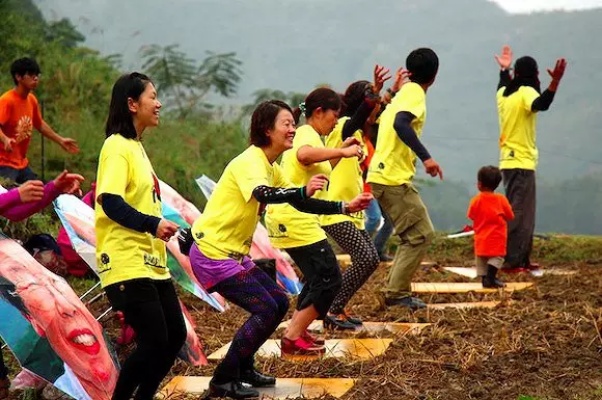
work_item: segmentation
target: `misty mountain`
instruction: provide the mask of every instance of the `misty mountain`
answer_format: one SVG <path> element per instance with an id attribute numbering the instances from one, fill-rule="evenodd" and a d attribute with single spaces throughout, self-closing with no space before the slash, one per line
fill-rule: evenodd
<path id="1" fill-rule="evenodd" d="M 599 38 L 602 33 L 602 10 L 511 15 L 486 0 L 435 1 L 381 0 L 282 1 L 270 0 L 175 0 L 170 3 L 158 0 L 35 0 L 48 19 L 70 18 L 87 39 L 86 44 L 106 54 L 119 53 L 123 55 L 123 69 L 140 68 L 138 49 L 144 45 L 177 43 L 191 57 L 202 59 L 207 50 L 222 52 L 234 51 L 243 62 L 244 77 L 233 103 L 249 103 L 255 90 L 266 88 L 306 92 L 319 83 L 328 83 L 341 92 L 351 81 L 370 78 L 374 63 L 381 63 L 393 69 L 403 64 L 408 51 L 421 46 L 432 47 L 439 54 L 441 67 L 437 81 L 428 94 L 428 115 L 424 135 L 425 143 L 444 169 L 446 178 L 464 181 L 472 185 L 478 168 L 485 164 L 497 164 L 498 154 L 497 146 L 498 130 L 494 96 L 499 71 L 493 57 L 506 42 L 512 46 L 516 57 L 529 53 L 539 61 L 543 88 L 550 82 L 545 69 L 553 66 L 556 58 L 565 56 L 570 62 L 553 107 L 540 116 L 538 139 L 541 152 L 538 175 L 542 181 L 554 181 L 602 171 L 602 161 L 598 159 L 597 137 L 601 121 L 602 56 Z"/>

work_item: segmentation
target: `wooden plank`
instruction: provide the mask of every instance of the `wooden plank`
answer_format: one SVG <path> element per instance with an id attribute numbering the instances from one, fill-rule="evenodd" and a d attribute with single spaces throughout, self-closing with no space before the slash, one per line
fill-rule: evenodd
<path id="1" fill-rule="evenodd" d="M 285 355 L 285 359 L 293 361 L 304 361 L 309 359 L 328 358 L 347 358 L 359 360 L 368 360 L 378 356 L 384 353 L 391 343 L 393 339 L 382 339 L 334 339 L 325 341 L 326 353 L 321 356 L 291 356 Z M 257 351 L 257 356 L 265 358 L 274 357 L 281 357 L 280 344 L 280 340 L 269 340 Z M 230 342 L 209 356 L 207 360 L 214 361 L 218 361 L 225 357 L 231 343 Z"/>
<path id="2" fill-rule="evenodd" d="M 262 388 L 256 388 L 260 394 L 260 398 L 282 399 L 303 397 L 306 398 L 316 398 L 321 397 L 325 394 L 338 398 L 343 396 L 355 383 L 354 379 L 342 378 L 277 378 L 276 387 Z M 183 376 L 176 376 L 161 390 L 161 394 L 166 398 L 172 398 L 168 396 L 187 395 L 202 395 L 208 388 L 211 377 Z"/>
<path id="3" fill-rule="evenodd" d="M 473 279 L 477 277 L 477 273 L 476 268 L 472 267 L 444 267 L 444 270 Z"/>
<path id="4" fill-rule="evenodd" d="M 429 304 L 426 306 L 430 309 L 439 310 L 448 309 L 446 308 L 459 309 L 484 308 L 494 308 L 500 304 L 500 301 L 485 301 L 483 302 L 475 302 L 453 303 L 441 303 Z"/>
<path id="5" fill-rule="evenodd" d="M 412 292 L 419 293 L 465 293 L 469 292 L 484 293 L 495 293 L 500 289 L 487 288 L 483 288 L 482 284 L 478 282 L 418 282 L 416 283 L 412 283 Z M 532 282 L 506 282 L 506 287 L 502 289 L 505 291 L 514 291 L 523 290 L 534 285 Z"/>
<path id="6" fill-rule="evenodd" d="M 356 329 L 354 333 L 371 333 L 375 334 L 382 333 L 386 331 L 395 334 L 402 334 L 407 333 L 412 334 L 416 334 L 426 327 L 432 325 L 429 323 L 407 323 L 385 322 L 365 322 Z M 307 329 L 316 332 L 324 332 L 323 322 L 320 320 L 314 320 Z M 278 327 L 278 329 L 284 329 L 288 327 L 290 320 L 282 322 Z"/>

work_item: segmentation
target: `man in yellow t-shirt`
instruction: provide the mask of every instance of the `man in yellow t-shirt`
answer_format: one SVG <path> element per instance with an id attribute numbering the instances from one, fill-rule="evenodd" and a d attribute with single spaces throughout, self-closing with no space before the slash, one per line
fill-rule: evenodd
<path id="1" fill-rule="evenodd" d="M 369 167 L 367 182 L 371 184 L 373 194 L 393 222 L 395 234 L 399 236 L 401 240 L 388 277 L 388 286 L 383 290 L 386 305 L 396 305 L 418 310 L 427 306 L 419 299 L 411 296 L 411 280 L 422 259 L 433 236 L 434 229 L 426 208 L 412 183 L 416 170 L 415 166 L 416 156 L 422 161 L 428 174 L 434 177 L 438 175 L 442 180 L 442 170 L 419 140 L 426 117 L 426 91 L 434 83 L 439 63 L 436 53 L 429 48 L 420 48 L 411 52 L 406 59 L 406 67 L 411 75 L 411 82 L 404 84 L 381 115 L 376 148 Z"/>
<path id="2" fill-rule="evenodd" d="M 508 225 L 507 253 L 504 268 L 535 268 L 530 259 L 535 222 L 536 199 L 535 172 L 538 160 L 538 150 L 536 146 L 536 132 L 537 112 L 547 110 L 551 104 L 566 67 L 566 61 L 562 59 L 557 60 L 554 70 L 548 70 L 552 80 L 547 89 L 541 94 L 537 62 L 531 57 L 527 56 L 516 59 L 513 79 L 510 75 L 509 69 L 512 63 L 512 52 L 510 46 L 504 46 L 501 55 L 495 57 L 501 69 L 500 78 L 496 95 L 500 129 L 499 145 L 500 149 L 500 165 L 506 194 L 516 216 Z"/>

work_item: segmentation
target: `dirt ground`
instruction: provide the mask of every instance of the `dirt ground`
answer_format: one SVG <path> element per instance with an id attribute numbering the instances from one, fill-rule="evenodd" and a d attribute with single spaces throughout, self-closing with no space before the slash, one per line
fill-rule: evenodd
<path id="1" fill-rule="evenodd" d="M 331 359 L 295 363 L 280 359 L 257 359 L 257 366 L 265 372 L 280 377 L 337 377 L 358 379 L 355 385 L 342 399 L 392 399 L 443 399 L 447 400 L 474 399 L 533 400 L 602 399 L 602 337 L 599 330 L 602 326 L 602 276 L 599 272 L 602 259 L 577 262 L 549 262 L 543 267 L 548 270 L 577 271 L 574 275 L 545 275 L 537 278 L 527 274 L 500 274 L 504 281 L 532 281 L 535 287 L 512 293 L 437 295 L 420 295 L 428 303 L 439 303 L 502 300 L 501 306 L 491 309 L 457 310 L 453 309 L 420 311 L 413 314 L 398 307 L 381 308 L 378 292 L 385 282 L 388 267 L 383 264 L 353 299 L 350 306 L 352 312 L 367 321 L 428 322 L 434 324 L 415 335 L 384 333 L 380 337 L 392 338 L 393 342 L 385 354 L 369 361 L 355 361 Z M 208 355 L 230 341 L 235 331 L 247 317 L 243 311 L 235 307 L 220 314 L 192 296 L 183 293 L 182 297 L 196 320 L 198 333 Z M 460 254 L 430 254 L 429 258 L 439 261 L 439 267 L 420 267 L 414 282 L 469 282 L 468 278 L 445 271 L 440 267 L 471 265 L 465 248 Z M 214 365 L 195 369 L 178 360 L 164 384 L 177 375 L 211 376 Z M 117 336 L 116 324 L 109 320 L 106 325 L 112 338 Z M 350 335 L 342 332 L 326 333 L 326 338 L 338 338 Z M 131 349 L 121 348 L 118 352 L 122 358 Z M 190 399 L 199 397 L 173 396 L 169 399 Z M 22 398 L 16 393 L 11 399 Z M 278 331 L 272 338 L 279 338 Z"/>

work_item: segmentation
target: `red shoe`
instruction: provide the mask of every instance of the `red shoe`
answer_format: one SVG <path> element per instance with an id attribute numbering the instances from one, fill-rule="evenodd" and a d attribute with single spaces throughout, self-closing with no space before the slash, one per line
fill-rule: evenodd
<path id="1" fill-rule="evenodd" d="M 288 339 L 283 337 L 281 340 L 281 351 L 282 355 L 315 355 L 317 356 L 325 353 L 325 346 L 320 346 L 306 339 L 302 335 L 298 339 L 294 340 Z"/>
<path id="2" fill-rule="evenodd" d="M 324 346 L 325 342 L 325 341 L 324 337 L 318 336 L 312 334 L 307 330 L 305 330 L 301 335 L 301 337 L 319 346 Z"/>

